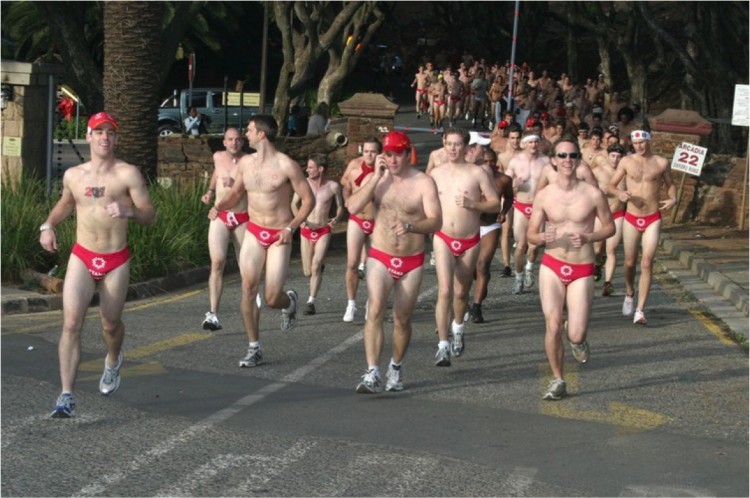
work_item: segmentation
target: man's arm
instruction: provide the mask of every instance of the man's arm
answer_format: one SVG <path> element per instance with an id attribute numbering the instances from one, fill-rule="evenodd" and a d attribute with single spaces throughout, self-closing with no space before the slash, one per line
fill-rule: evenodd
<path id="1" fill-rule="evenodd" d="M 359 214 L 373 199 L 376 188 L 380 180 L 390 174 L 387 168 L 378 166 L 376 161 L 375 171 L 372 174 L 368 175 L 358 189 L 352 193 L 346 203 L 346 207 L 350 214 L 355 215 Z"/>
<path id="2" fill-rule="evenodd" d="M 295 217 L 299 209 L 299 205 L 301 200 L 298 194 L 295 192 L 292 198 L 291 205 L 291 209 L 292 212 Z"/>
<path id="3" fill-rule="evenodd" d="M 231 189 L 221 199 L 216 201 L 212 210 L 215 209 L 217 213 L 223 211 L 228 210 L 240 201 L 242 197 L 246 192 L 243 176 L 244 168 L 245 165 L 243 163 L 239 169 L 238 167 L 238 172 Z M 214 219 L 216 214 L 215 212 L 213 217 L 210 216 L 213 213 L 209 213 L 209 218 Z"/>
<path id="4" fill-rule="evenodd" d="M 332 225 L 341 221 L 344 215 L 344 201 L 342 193 L 343 190 L 340 184 L 334 184 L 333 186 L 335 202 L 337 207 L 335 216 L 330 222 L 331 226 Z"/>
<path id="5" fill-rule="evenodd" d="M 583 161 L 579 164 L 578 169 L 580 172 L 580 178 L 591 185 L 598 188 L 598 183 L 596 179 L 590 166 Z"/>
<path id="6" fill-rule="evenodd" d="M 156 220 L 155 208 L 151 199 L 147 183 L 140 171 L 134 166 L 130 166 L 131 170 L 128 176 L 130 181 L 129 190 L 129 194 L 133 204 L 130 208 L 130 212 L 123 213 L 125 217 L 131 218 L 135 222 L 142 225 L 148 225 L 153 224 Z M 111 211 L 108 205 L 108 211 Z"/>
<path id="7" fill-rule="evenodd" d="M 304 222 L 315 207 L 315 197 L 309 183 L 296 162 L 289 160 L 287 168 L 291 184 L 296 196 L 300 197 L 301 205 L 289 225 L 293 232 Z"/>
<path id="8" fill-rule="evenodd" d="M 676 204 L 677 200 L 677 192 L 676 187 L 672 181 L 671 170 L 671 165 L 667 162 L 662 176 L 664 184 L 667 189 L 667 193 L 669 197 L 667 200 L 661 201 L 662 205 L 660 209 L 665 210 L 670 209 Z"/>
<path id="9" fill-rule="evenodd" d="M 64 176 L 63 185 L 63 189 L 61 197 L 50 212 L 43 225 L 50 228 L 40 231 L 40 243 L 45 250 L 52 252 L 57 251 L 57 242 L 56 238 L 55 227 L 69 216 L 73 211 L 75 207 L 75 200 L 71 191 L 68 186 L 69 174 L 67 171 Z"/>
<path id="10" fill-rule="evenodd" d="M 481 194 L 480 200 L 476 201 L 469 199 L 463 195 L 459 195 L 462 199 L 458 200 L 458 205 L 463 207 L 481 212 L 495 213 L 500 211 L 500 202 L 497 191 L 492 184 L 490 179 L 484 171 L 481 170 L 474 173 L 475 178 L 477 179 Z"/>
<path id="11" fill-rule="evenodd" d="M 625 176 L 626 172 L 624 161 L 621 161 L 618 166 L 607 187 L 607 193 L 616 197 L 622 202 L 627 202 L 631 197 L 630 193 L 625 190 L 618 189 L 620 183 Z"/>
<path id="12" fill-rule="evenodd" d="M 427 179 L 422 180 L 420 188 L 422 192 L 422 200 L 423 210 L 425 214 L 425 218 L 412 224 L 411 233 L 430 234 L 436 232 L 442 227 L 442 211 L 439 200 L 436 184 L 432 178 L 428 177 Z"/>
<path id="13" fill-rule="evenodd" d="M 527 241 L 536 246 L 541 246 L 547 243 L 555 240 L 556 236 L 555 228 L 549 223 L 546 231 L 540 232 L 541 227 L 545 224 L 547 218 L 543 208 L 544 202 L 546 195 L 546 191 L 540 191 L 534 198 L 532 211 L 527 230 Z"/>
<path id="14" fill-rule="evenodd" d="M 503 175 L 499 180 L 500 187 L 498 190 L 503 199 L 502 207 L 497 218 L 498 222 L 503 223 L 505 222 L 507 214 L 513 206 L 514 196 L 512 185 L 512 181 L 509 176 Z"/>
<path id="15" fill-rule="evenodd" d="M 206 193 L 201 197 L 201 201 L 205 204 L 209 204 L 213 195 L 215 195 L 216 190 L 217 178 L 217 171 L 215 166 L 209 183 L 209 187 Z"/>
<path id="16" fill-rule="evenodd" d="M 551 165 L 546 165 L 543 169 L 538 182 L 535 189 L 534 196 L 535 196 L 543 189 L 549 184 L 549 179 L 548 177 L 552 169 Z"/>

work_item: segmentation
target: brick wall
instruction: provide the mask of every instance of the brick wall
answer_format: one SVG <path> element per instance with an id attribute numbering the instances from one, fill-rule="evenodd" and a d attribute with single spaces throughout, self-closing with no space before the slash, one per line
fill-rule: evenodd
<path id="1" fill-rule="evenodd" d="M 729 226 L 738 224 L 742 201 L 742 189 L 747 159 L 724 155 L 711 154 L 709 149 L 700 177 L 684 174 L 680 171 L 672 171 L 672 178 L 680 196 L 676 217 L 672 211 L 664 215 L 664 223 L 668 226 L 674 217 L 675 224 L 691 222 Z M 705 137 L 693 134 L 658 131 L 653 131 L 651 146 L 653 152 L 665 158 L 671 163 L 676 147 L 683 142 L 706 147 Z M 661 194 L 666 199 L 666 189 Z M 682 182 L 681 195 L 679 189 Z M 747 204 L 745 210 L 747 220 Z"/>

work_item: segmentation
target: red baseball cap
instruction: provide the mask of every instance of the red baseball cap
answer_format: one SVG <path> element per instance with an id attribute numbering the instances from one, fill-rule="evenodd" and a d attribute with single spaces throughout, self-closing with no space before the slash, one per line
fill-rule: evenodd
<path id="1" fill-rule="evenodd" d="M 109 114 L 105 112 L 99 112 L 91 116 L 88 122 L 88 133 L 106 123 L 110 123 L 116 131 L 119 131 L 119 125 L 115 119 Z"/>
<path id="2" fill-rule="evenodd" d="M 405 133 L 398 131 L 390 131 L 383 137 L 383 151 L 386 152 L 391 151 L 400 154 L 402 153 L 411 147 L 410 139 Z"/>

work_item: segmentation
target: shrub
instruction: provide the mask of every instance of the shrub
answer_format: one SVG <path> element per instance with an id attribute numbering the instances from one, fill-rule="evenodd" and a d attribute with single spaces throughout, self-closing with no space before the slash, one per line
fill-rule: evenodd
<path id="1" fill-rule="evenodd" d="M 128 228 L 128 239 L 131 252 L 131 281 L 137 282 L 190 268 L 206 265 L 210 261 L 207 242 L 208 218 L 208 207 L 199 200 L 205 189 L 205 181 L 198 180 L 182 182 L 168 188 L 152 184 L 150 191 L 157 215 L 157 220 L 153 225 L 143 226 L 130 222 Z M 56 266 L 55 277 L 63 278 L 72 246 L 75 240 L 75 213 L 56 227 L 58 246 L 57 253 L 47 253 L 39 243 L 39 228 L 59 198 L 61 185 L 57 183 L 50 197 L 45 196 L 45 182 L 25 174 L 15 183 L 6 179 L 11 175 L 5 175 L 2 184 L 2 281 L 9 283 L 21 283 L 21 271 L 30 268 L 41 273 L 46 273 Z"/>

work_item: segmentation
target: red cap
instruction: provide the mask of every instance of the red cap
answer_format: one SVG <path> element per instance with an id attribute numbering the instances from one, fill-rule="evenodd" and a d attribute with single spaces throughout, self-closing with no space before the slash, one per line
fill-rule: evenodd
<path id="1" fill-rule="evenodd" d="M 536 125 L 537 122 L 536 119 L 532 118 L 528 118 L 526 122 L 526 128 L 530 128 Z"/>
<path id="2" fill-rule="evenodd" d="M 115 119 L 109 114 L 105 112 L 100 112 L 91 116 L 88 122 L 88 133 L 91 133 L 92 130 L 99 128 L 102 124 L 106 123 L 110 123 L 116 131 L 119 131 L 119 125 Z"/>
<path id="3" fill-rule="evenodd" d="M 402 153 L 411 147 L 410 139 L 405 133 L 398 131 L 390 131 L 383 137 L 383 151 L 386 152 L 391 151 L 399 154 Z"/>
<path id="4" fill-rule="evenodd" d="M 550 117 L 549 113 L 547 112 L 542 112 L 540 116 L 540 118 L 544 120 L 545 119 L 549 119 Z"/>
<path id="5" fill-rule="evenodd" d="M 507 122 L 503 120 L 498 125 L 498 126 L 500 129 L 504 129 L 508 127 L 510 125 Z"/>

